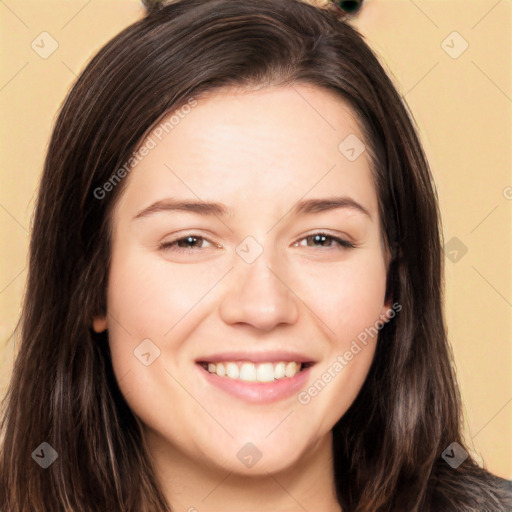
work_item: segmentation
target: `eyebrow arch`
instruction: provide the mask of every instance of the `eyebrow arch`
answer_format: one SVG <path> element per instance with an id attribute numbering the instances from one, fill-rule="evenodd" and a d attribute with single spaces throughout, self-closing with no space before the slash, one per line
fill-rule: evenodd
<path id="1" fill-rule="evenodd" d="M 171 198 L 167 198 L 156 202 L 139 212 L 134 218 L 134 220 L 140 218 L 159 212 L 176 211 L 182 211 L 196 213 L 200 215 L 211 216 L 233 216 L 233 211 L 224 205 L 219 203 L 202 201 L 178 200 Z"/>
<path id="2" fill-rule="evenodd" d="M 311 199 L 299 201 L 292 210 L 293 215 L 304 214 L 311 214 L 342 208 L 346 208 L 358 211 L 372 219 L 370 212 L 363 206 L 352 198 L 345 196 L 340 197 L 333 197 L 322 199 Z"/>
<path id="3" fill-rule="evenodd" d="M 234 216 L 233 210 L 220 203 L 200 201 L 180 200 L 168 198 L 156 202 L 140 211 L 134 218 L 134 220 L 159 212 L 178 211 L 182 211 L 196 213 L 200 215 L 211 216 Z M 310 199 L 298 201 L 292 210 L 292 215 L 301 215 L 312 214 L 342 208 L 346 208 L 358 211 L 372 219 L 371 215 L 367 209 L 355 200 L 349 197 L 344 196 L 342 197 L 334 197 L 319 199 Z"/>

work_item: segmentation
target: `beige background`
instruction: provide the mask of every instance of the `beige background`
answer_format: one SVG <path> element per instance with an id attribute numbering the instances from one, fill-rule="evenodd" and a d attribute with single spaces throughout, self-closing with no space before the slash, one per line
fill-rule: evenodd
<path id="1" fill-rule="evenodd" d="M 382 57 L 386 67 L 394 77 L 417 122 L 437 184 L 442 212 L 446 250 L 446 315 L 465 407 L 466 436 L 477 457 L 494 473 L 512 480 L 512 288 L 511 284 L 512 182 L 511 170 L 512 51 L 511 46 L 512 0 L 368 0 L 354 23 Z M 17 322 L 27 271 L 27 251 L 32 211 L 44 155 L 57 110 L 74 80 L 90 57 L 117 32 L 143 15 L 138 0 L 80 0 L 42 1 L 0 0 L 1 58 L 0 85 L 1 143 L 0 239 L 2 245 L 0 279 L 0 397 L 4 396 L 12 366 L 14 350 L 12 334 Z M 44 54 L 59 44 L 50 56 Z"/>

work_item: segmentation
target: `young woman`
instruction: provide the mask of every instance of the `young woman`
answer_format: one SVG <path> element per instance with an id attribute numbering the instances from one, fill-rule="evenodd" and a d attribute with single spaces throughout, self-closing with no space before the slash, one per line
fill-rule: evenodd
<path id="1" fill-rule="evenodd" d="M 148 15 L 119 34 L 94 57 L 72 89 L 61 110 L 48 151 L 35 214 L 19 350 L 4 407 L 0 461 L 0 510 L 5 511 L 313 511 L 318 512 L 511 511 L 512 498 L 501 482 L 474 462 L 461 436 L 461 405 L 451 365 L 442 312 L 442 262 L 438 207 L 427 162 L 405 105 L 369 47 L 333 6 L 315 6 L 296 0 L 261 0 L 254 2 L 182 0 L 150 6 Z"/>

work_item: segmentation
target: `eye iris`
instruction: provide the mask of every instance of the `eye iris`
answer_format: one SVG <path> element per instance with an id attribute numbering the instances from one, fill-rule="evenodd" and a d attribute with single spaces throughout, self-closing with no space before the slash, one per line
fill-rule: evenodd
<path id="1" fill-rule="evenodd" d="M 326 239 L 331 238 L 326 235 L 320 234 L 316 234 L 318 235 L 312 235 L 312 236 L 308 238 L 313 240 L 313 244 L 307 244 L 310 245 L 317 245 L 326 241 Z"/>
<path id="2" fill-rule="evenodd" d="M 187 236 L 178 241 L 178 246 L 182 247 L 189 248 L 189 245 L 194 245 L 194 241 L 196 241 L 200 240 L 200 237 L 191 236 Z"/>

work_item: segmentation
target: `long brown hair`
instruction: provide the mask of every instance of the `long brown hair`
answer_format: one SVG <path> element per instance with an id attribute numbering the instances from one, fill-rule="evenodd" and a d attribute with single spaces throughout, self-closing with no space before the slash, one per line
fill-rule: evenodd
<path id="1" fill-rule="evenodd" d="M 461 434 L 461 408 L 445 332 L 442 307 L 442 248 L 437 201 L 431 175 L 409 111 L 363 37 L 334 9 L 316 7 L 297 0 L 264 0 L 241 2 L 229 0 L 178 0 L 167 5 L 157 1 L 145 17 L 110 40 L 87 65 L 63 104 L 50 141 L 34 217 L 27 286 L 20 326 L 20 341 L 8 393 L 3 402 L 2 439 L 0 458 L 0 508 L 3 512 L 72 511 L 170 511 L 152 470 L 139 422 L 123 399 L 112 369 L 107 334 L 95 334 L 91 329 L 93 315 L 106 314 L 106 293 L 110 256 L 110 216 L 126 179 L 100 197 L 96 192 L 126 163 L 141 140 L 162 116 L 195 97 L 222 87 L 246 89 L 302 83 L 333 91 L 351 105 L 362 125 L 373 168 L 385 238 L 393 257 L 388 276 L 388 296 L 402 305 L 401 313 L 381 330 L 371 371 L 354 403 L 333 429 L 333 458 L 338 499 L 345 512 L 501 510 L 512 505 L 494 477 L 468 458 L 455 470 L 440 457 L 444 449 L 454 441 L 465 447 Z M 45 441 L 59 454 L 57 460 L 44 470 L 30 455 Z"/>

